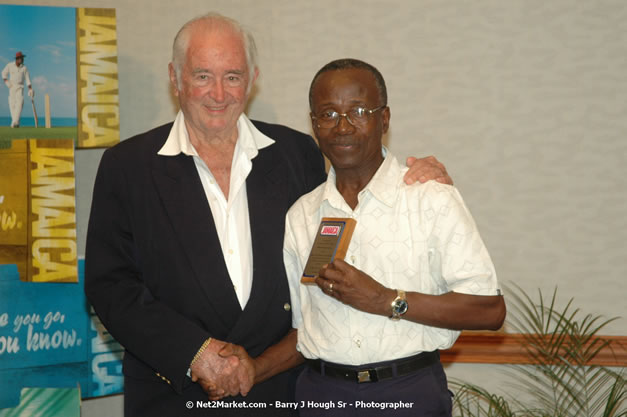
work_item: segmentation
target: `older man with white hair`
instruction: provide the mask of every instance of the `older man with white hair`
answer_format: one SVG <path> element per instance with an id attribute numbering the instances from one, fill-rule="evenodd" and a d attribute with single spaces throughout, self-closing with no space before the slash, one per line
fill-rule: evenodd
<path id="1" fill-rule="evenodd" d="M 292 411 L 273 407 L 275 401 L 286 402 L 293 396 L 292 367 L 303 361 L 301 357 L 273 347 L 291 330 L 291 305 L 282 256 L 285 213 L 299 197 L 315 188 L 326 176 L 322 157 L 312 137 L 286 127 L 251 120 L 243 113 L 253 84 L 258 75 L 254 39 L 237 22 L 214 13 L 186 22 L 175 38 L 169 76 L 181 109 L 174 121 L 122 142 L 104 153 L 96 179 L 87 239 L 85 292 L 105 326 L 125 348 L 125 416 L 240 415 L 253 403 L 265 408 L 251 410 L 253 415 L 283 415 Z M 413 177 L 442 177 L 442 181 L 450 181 L 441 164 L 430 158 L 413 167 Z M 245 350 L 254 360 L 254 367 L 247 366 L 233 353 L 235 348 Z M 209 392 L 213 397 L 232 396 L 218 403 L 207 403 Z"/>

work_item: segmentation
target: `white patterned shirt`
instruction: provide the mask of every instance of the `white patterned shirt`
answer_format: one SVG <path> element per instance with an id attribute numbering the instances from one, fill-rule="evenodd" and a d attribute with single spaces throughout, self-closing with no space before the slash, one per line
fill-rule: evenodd
<path id="1" fill-rule="evenodd" d="M 388 288 L 438 295 L 452 291 L 460 293 L 479 295 L 499 295 L 500 291 L 494 267 L 471 216 L 456 188 L 431 181 L 423 184 L 405 185 L 403 177 L 407 170 L 388 152 L 382 164 L 366 187 L 359 194 L 357 207 L 353 211 L 336 188 L 334 169 L 330 171 L 327 181 L 311 192 L 303 196 L 292 206 L 287 214 L 284 249 L 284 258 L 290 289 L 294 328 L 298 329 L 298 350 L 307 358 L 351 365 L 360 365 L 412 356 L 421 352 L 450 348 L 460 333 L 456 331 L 428 326 L 405 320 L 393 321 L 386 317 L 359 311 L 325 294 L 316 286 L 300 284 L 300 280 L 322 217 L 352 217 L 358 221 L 344 261 L 369 275 Z"/>

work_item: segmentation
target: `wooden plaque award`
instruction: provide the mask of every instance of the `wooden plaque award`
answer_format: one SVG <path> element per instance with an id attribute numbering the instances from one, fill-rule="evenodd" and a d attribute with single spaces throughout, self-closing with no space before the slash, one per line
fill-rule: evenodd
<path id="1" fill-rule="evenodd" d="M 323 265 L 330 263 L 335 259 L 344 259 L 356 224 L 356 220 L 351 218 L 322 218 L 307 262 L 301 280 L 302 284 L 310 285 L 315 284 L 315 279 Z"/>

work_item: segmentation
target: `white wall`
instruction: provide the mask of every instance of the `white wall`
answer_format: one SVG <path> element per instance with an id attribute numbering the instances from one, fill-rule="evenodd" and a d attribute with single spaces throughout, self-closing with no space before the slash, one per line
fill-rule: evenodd
<path id="1" fill-rule="evenodd" d="M 625 314 L 627 213 L 627 3 L 620 1 L 575 2 L 570 0 L 453 1 L 401 0 L 318 1 L 192 0 L 30 0 L 10 3 L 117 8 L 121 121 L 121 137 L 127 137 L 173 119 L 177 108 L 169 92 L 167 73 L 172 39 L 179 27 L 190 18 L 211 10 L 236 18 L 255 32 L 260 52 L 261 79 L 249 112 L 251 117 L 284 124 L 309 132 L 307 98 L 308 85 L 316 70 L 332 59 L 349 56 L 369 61 L 380 69 L 388 84 L 392 116 L 389 146 L 398 156 L 434 154 L 445 163 L 474 215 L 503 282 L 515 282 L 532 293 L 537 287 L 550 294 L 556 285 L 563 300 L 574 297 L 584 311 L 609 317 Z M 79 241 L 82 254 L 94 174 L 101 151 L 77 151 Z M 449 375 L 476 381 L 499 387 L 493 366 L 459 364 L 448 368 Z M 84 416 L 116 415 L 111 411 L 121 409 L 120 397 L 85 402 Z M 606 334 L 625 334 L 624 318 L 607 327 Z"/>

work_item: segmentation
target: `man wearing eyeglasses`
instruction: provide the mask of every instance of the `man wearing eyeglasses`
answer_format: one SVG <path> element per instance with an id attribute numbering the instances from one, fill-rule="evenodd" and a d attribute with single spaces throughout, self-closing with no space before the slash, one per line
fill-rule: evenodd
<path id="1" fill-rule="evenodd" d="M 208 14 L 186 22 L 175 38 L 169 76 L 181 109 L 174 121 L 125 141 L 105 151 L 96 178 L 87 239 L 85 292 L 106 328 L 125 348 L 125 416 L 242 415 L 243 394 L 248 402 L 288 401 L 292 390 L 290 367 L 303 361 L 297 355 L 293 361 L 272 347 L 291 330 L 291 309 L 282 253 L 285 215 L 292 202 L 325 180 L 324 162 L 312 138 L 283 126 L 251 121 L 243 112 L 258 74 L 253 37 L 236 22 L 218 14 Z M 221 408 L 198 408 L 209 399 L 206 392 L 216 393 L 211 398 L 230 396 Z M 252 415 L 282 416 L 291 410 L 270 408 L 249 410 Z M 244 348 L 254 359 L 254 368 L 247 367 L 224 346 L 243 356 Z M 437 167 L 425 173 L 450 182 L 448 175 Z M 425 171 L 418 170 L 418 180 Z"/>
<path id="2" fill-rule="evenodd" d="M 293 308 L 293 327 L 297 329 L 297 349 L 306 359 L 308 364 L 296 383 L 296 400 L 300 403 L 300 416 L 447 416 L 451 414 L 451 397 L 437 351 L 451 347 L 462 329 L 499 329 L 505 317 L 505 307 L 492 263 L 471 216 L 456 188 L 431 181 L 424 184 L 406 185 L 402 178 L 406 170 L 382 144 L 382 137 L 388 130 L 391 116 L 384 79 L 376 68 L 364 62 L 352 59 L 342 59 L 327 64 L 314 77 L 310 90 L 311 121 L 321 150 L 331 161 L 332 168 L 325 183 L 299 199 L 288 211 L 284 247 L 284 255 Z M 345 261 L 336 260 L 321 269 L 314 286 L 301 284 L 300 280 L 322 217 L 354 218 L 357 222 Z"/>

